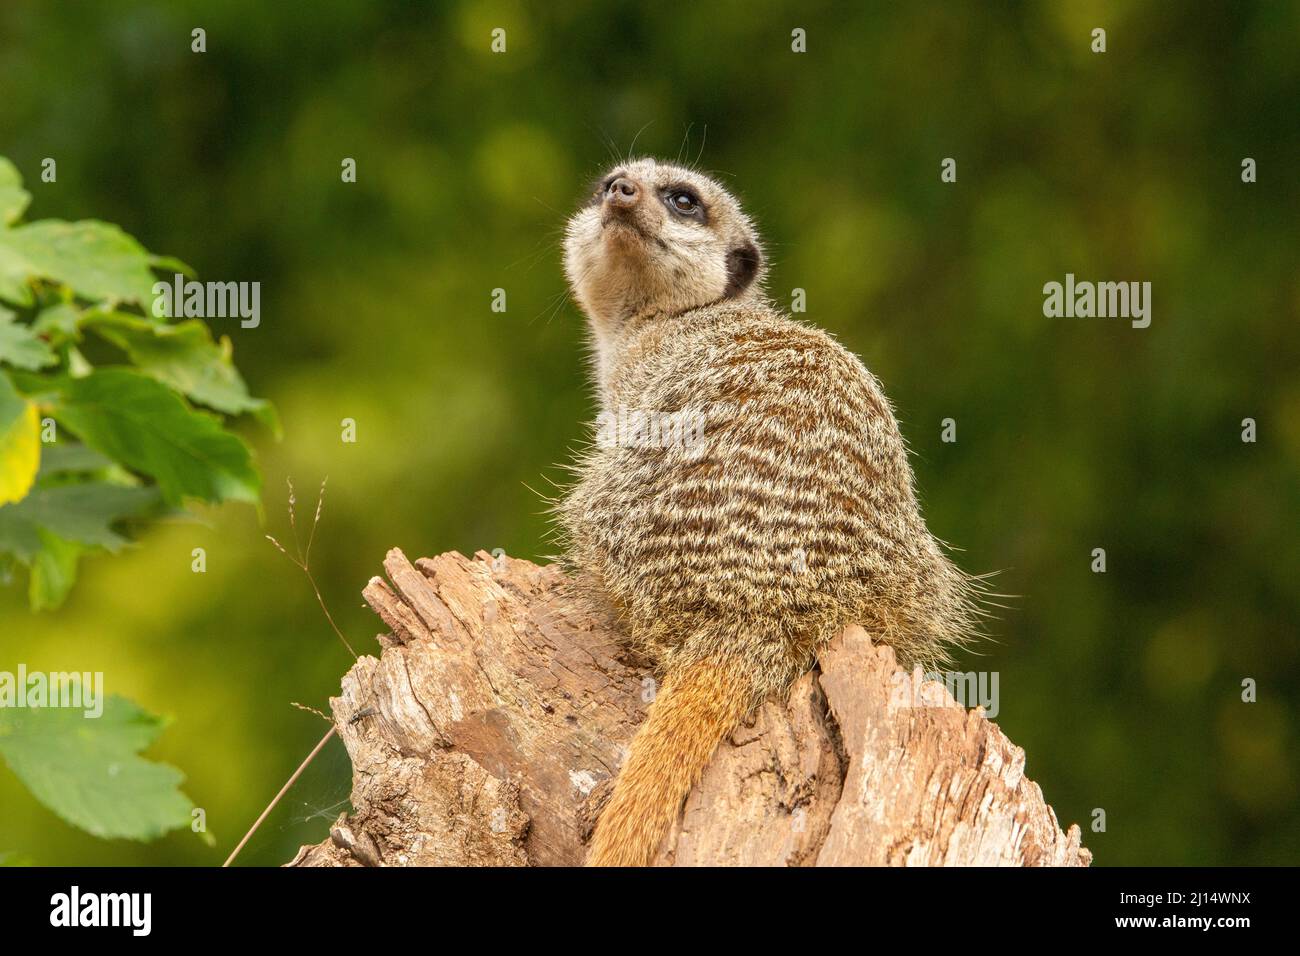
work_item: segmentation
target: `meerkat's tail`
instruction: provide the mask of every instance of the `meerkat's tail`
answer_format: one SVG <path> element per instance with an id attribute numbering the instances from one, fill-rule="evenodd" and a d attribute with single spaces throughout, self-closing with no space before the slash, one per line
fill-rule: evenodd
<path id="1" fill-rule="evenodd" d="M 597 824 L 587 862 L 587 866 L 642 866 L 649 865 L 687 795 L 701 775 L 720 741 L 741 721 L 753 698 L 753 687 L 740 675 L 711 662 L 697 662 L 669 675 L 632 742 L 630 753 L 615 784 L 614 791 Z"/>

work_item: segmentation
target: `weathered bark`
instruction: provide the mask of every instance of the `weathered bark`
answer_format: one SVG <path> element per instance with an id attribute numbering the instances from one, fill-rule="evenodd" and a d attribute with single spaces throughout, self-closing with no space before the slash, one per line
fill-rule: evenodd
<path id="1" fill-rule="evenodd" d="M 384 560 L 389 582 L 374 577 L 363 593 L 389 629 L 380 658 L 362 657 L 344 678 L 341 696 L 331 700 L 334 719 L 353 762 L 352 813 L 340 817 L 326 842 L 301 849 L 292 865 L 570 865 L 582 863 L 591 829 L 654 690 L 649 670 L 628 656 L 611 626 L 567 598 L 560 570 L 481 553 L 472 560 L 453 552 L 412 564 L 396 549 Z M 786 702 L 769 701 L 723 743 L 658 853 L 661 865 L 1088 865 L 1077 825 L 1063 833 L 1038 786 L 1024 776 L 1025 755 L 977 710 L 967 712 L 937 683 L 922 683 L 919 699 L 898 692 L 916 686 L 895 665 L 891 649 L 873 645 L 861 628 L 849 628 L 824 651 L 817 669 L 798 680 Z"/>

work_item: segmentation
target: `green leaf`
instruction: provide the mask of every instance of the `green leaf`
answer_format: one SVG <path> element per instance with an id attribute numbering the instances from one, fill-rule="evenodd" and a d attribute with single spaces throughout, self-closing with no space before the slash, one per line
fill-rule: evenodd
<path id="1" fill-rule="evenodd" d="M 20 500 L 27 494 L 35 479 L 40 460 L 39 421 L 36 406 L 19 395 L 6 375 L 0 373 L 0 507 Z"/>
<path id="2" fill-rule="evenodd" d="M 260 482 L 248 448 L 238 437 L 224 430 L 214 416 L 189 408 L 182 398 L 162 383 L 136 372 L 123 369 L 99 369 L 81 378 L 62 377 L 38 384 L 55 389 L 53 415 L 86 444 L 128 467 L 156 479 L 167 502 L 180 505 L 187 497 L 213 502 L 236 499 L 257 504 Z"/>
<path id="3" fill-rule="evenodd" d="M 193 268 L 181 260 L 175 257 L 158 255 L 151 255 L 150 264 L 152 268 L 159 271 L 173 274 L 180 273 L 190 278 L 194 278 L 197 274 Z"/>
<path id="4" fill-rule="evenodd" d="M 62 819 L 98 837 L 147 840 L 188 825 L 193 804 L 178 788 L 185 777 L 169 765 L 144 760 L 138 754 L 158 737 L 167 722 L 144 711 L 126 698 L 111 696 L 104 703 L 103 714 L 97 718 L 86 717 L 82 709 L 59 707 L 28 708 L 0 707 L 0 754 L 33 795 Z"/>
<path id="5" fill-rule="evenodd" d="M 97 472 L 112 466 L 113 462 L 105 456 L 84 445 L 70 441 L 60 441 L 43 444 L 39 475 L 42 476 L 67 473 Z"/>
<path id="6" fill-rule="evenodd" d="M 22 181 L 20 173 L 11 161 L 0 155 L 0 225 L 7 225 L 17 221 L 26 209 L 30 199 L 30 194 L 22 188 Z"/>
<path id="7" fill-rule="evenodd" d="M 19 502 L 0 507 L 0 550 L 13 554 L 25 563 L 30 563 L 42 547 L 41 530 L 70 542 L 117 551 L 129 541 L 111 529 L 114 524 L 126 518 L 140 515 L 158 504 L 158 490 L 150 487 L 133 487 L 92 481 L 44 488 L 38 486 Z"/>
<path id="8" fill-rule="evenodd" d="M 46 279 L 66 285 L 80 296 L 95 300 L 126 300 L 138 303 L 148 312 L 154 297 L 152 288 L 156 280 L 150 268 L 151 256 L 139 243 L 116 226 L 93 220 L 74 222 L 43 220 L 0 231 L 0 298 L 6 298 L 26 306 L 34 303 L 31 287 L 33 280 Z"/>
<path id="9" fill-rule="evenodd" d="M 115 553 L 130 542 L 113 528 L 123 520 L 154 514 L 161 499 L 157 488 L 122 485 L 99 480 L 70 482 L 73 473 L 113 464 L 92 450 L 71 443 L 67 448 L 55 444 L 48 446 L 43 456 L 40 483 L 20 501 L 0 507 L 0 557 L 6 565 L 15 559 L 30 568 L 29 603 L 33 611 L 60 607 L 76 580 L 78 560 L 89 549 L 100 548 Z"/>
<path id="10" fill-rule="evenodd" d="M 55 609 L 62 605 L 76 580 L 77 563 L 84 549 L 80 544 L 60 538 L 43 529 L 38 529 L 37 533 L 41 547 L 35 554 L 30 564 L 29 591 L 29 606 L 33 612 Z"/>
<path id="11" fill-rule="evenodd" d="M 39 369 L 57 363 L 57 358 L 46 343 L 35 334 L 32 328 L 17 322 L 13 313 L 0 306 L 0 360 L 13 366 L 29 370 Z"/>
<path id="12" fill-rule="evenodd" d="M 264 400 L 250 397 L 244 381 L 232 363 L 230 340 L 226 337 L 215 343 L 206 325 L 198 320 L 187 320 L 174 325 L 157 324 L 126 313 L 91 310 L 84 315 L 83 324 L 123 350 L 140 370 L 183 393 L 195 402 L 231 415 L 252 413 L 278 434 L 280 424 L 272 406 Z"/>
<path id="13" fill-rule="evenodd" d="M 72 303 L 60 302 L 41 311 L 36 317 L 31 326 L 33 332 L 44 334 L 56 334 L 66 339 L 77 338 L 78 327 L 82 314 Z"/>

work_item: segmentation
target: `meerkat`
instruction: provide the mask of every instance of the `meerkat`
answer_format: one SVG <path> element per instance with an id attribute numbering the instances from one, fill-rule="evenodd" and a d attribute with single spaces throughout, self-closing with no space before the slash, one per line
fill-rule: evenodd
<path id="1" fill-rule="evenodd" d="M 566 563 L 580 592 L 615 612 L 632 643 L 653 661 L 663 679 L 594 829 L 588 865 L 648 865 L 721 740 L 766 696 L 783 692 L 814 663 L 818 650 L 848 624 L 859 623 L 894 649 L 904 668 L 939 666 L 977 633 L 979 581 L 958 570 L 922 520 L 904 440 L 881 386 L 860 360 L 827 333 L 779 313 L 764 293 L 765 258 L 757 230 L 736 199 L 716 181 L 696 171 L 646 158 L 619 164 L 598 181 L 587 203 L 567 221 L 563 262 L 573 297 L 588 319 L 595 390 L 605 421 L 672 415 L 690 420 L 695 441 L 595 441 L 575 463 L 576 479 L 555 509 Z"/>

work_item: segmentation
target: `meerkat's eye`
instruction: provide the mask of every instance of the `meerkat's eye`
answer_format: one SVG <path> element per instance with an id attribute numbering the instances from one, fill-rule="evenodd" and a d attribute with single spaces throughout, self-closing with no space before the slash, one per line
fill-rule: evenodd
<path id="1" fill-rule="evenodd" d="M 684 187 L 673 187 L 664 192 L 663 197 L 666 204 L 673 212 L 687 218 L 693 218 L 701 222 L 704 222 L 704 211 L 699 197 L 694 191 Z"/>

